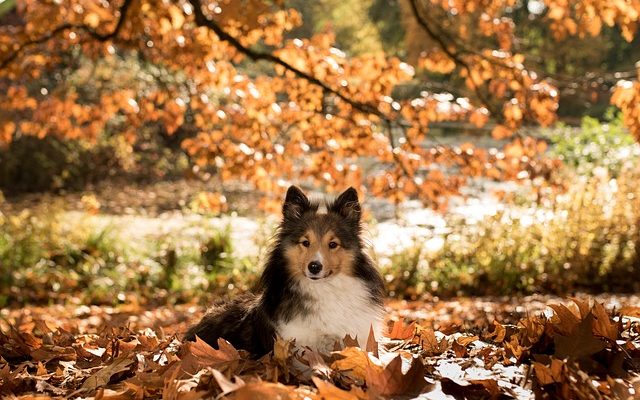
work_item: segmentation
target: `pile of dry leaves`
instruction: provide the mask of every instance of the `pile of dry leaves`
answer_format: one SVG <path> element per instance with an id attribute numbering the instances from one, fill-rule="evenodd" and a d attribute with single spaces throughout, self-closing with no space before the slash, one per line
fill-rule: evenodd
<path id="1" fill-rule="evenodd" d="M 87 307 L 84 325 L 64 323 L 64 319 L 35 311 L 5 318 L 0 335 L 0 394 L 21 397 L 68 397 L 106 399 L 122 399 L 152 397 L 196 399 L 228 396 L 237 399 L 272 398 L 344 399 L 397 398 L 473 398 L 626 399 L 639 398 L 640 387 L 640 307 L 624 307 L 611 314 L 598 302 L 574 300 L 570 303 L 551 305 L 552 313 L 525 316 L 513 321 L 492 320 L 490 325 L 469 331 L 458 324 L 438 324 L 421 320 L 406 323 L 399 315 L 413 315 L 404 308 L 391 313 L 389 335 L 378 342 L 370 338 L 366 349 L 357 348 L 354 340 L 348 337 L 329 355 L 295 347 L 291 342 L 277 341 L 272 353 L 256 361 L 223 340 L 217 350 L 200 341 L 185 343 L 156 323 L 145 323 L 145 313 L 140 314 L 126 324 L 104 323 L 104 318 Z M 187 317 L 170 318 L 163 314 L 158 320 L 181 326 Z M 78 321 L 78 316 L 70 315 L 68 321 Z"/>

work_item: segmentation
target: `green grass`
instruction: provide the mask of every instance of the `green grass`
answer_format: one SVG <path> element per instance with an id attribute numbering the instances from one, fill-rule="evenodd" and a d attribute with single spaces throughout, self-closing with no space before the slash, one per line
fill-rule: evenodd
<path id="1" fill-rule="evenodd" d="M 559 158 L 579 175 L 590 176 L 599 170 L 606 171 L 611 176 L 615 177 L 624 166 L 637 160 L 637 155 L 640 154 L 638 145 L 623 124 L 621 114 L 616 114 L 612 109 L 606 113 L 606 119 L 604 123 L 592 117 L 583 117 L 580 128 L 572 128 L 560 123 L 554 128 L 547 131 L 547 135 L 552 142 L 551 155 Z"/>
<path id="2" fill-rule="evenodd" d="M 520 216 L 503 213 L 487 218 L 476 225 L 468 226 L 462 221 L 452 226 L 452 231 L 443 237 L 444 243 L 441 250 L 434 253 L 427 252 L 423 243 L 417 242 L 412 248 L 380 261 L 392 296 L 412 298 L 428 293 L 445 296 L 460 295 L 503 295 L 538 292 L 564 294 L 580 291 L 593 292 L 607 291 L 618 292 L 640 291 L 640 189 L 636 183 L 640 177 L 640 170 L 622 171 L 616 180 L 594 178 L 578 180 L 566 194 L 556 199 L 546 208 L 530 208 Z M 541 210 L 547 213 L 546 219 L 541 213 L 534 213 Z"/>
<path id="3" fill-rule="evenodd" d="M 237 290 L 247 290 L 255 279 L 258 263 L 256 257 L 235 257 L 228 228 L 217 230 L 205 226 L 203 237 L 179 240 L 175 237 L 137 238 L 134 244 L 126 242 L 115 227 L 97 223 L 87 215 L 81 218 L 73 217 L 54 206 L 27 211 L 12 216 L 0 214 L 0 305 L 57 302 L 81 302 L 91 304 L 113 304 L 126 301 L 163 303 L 168 302 L 187 302 L 210 295 L 232 293 Z"/>
<path id="4" fill-rule="evenodd" d="M 4 16 L 7 13 L 11 11 L 15 8 L 16 5 L 15 0 L 0 0 L 0 17 Z"/>

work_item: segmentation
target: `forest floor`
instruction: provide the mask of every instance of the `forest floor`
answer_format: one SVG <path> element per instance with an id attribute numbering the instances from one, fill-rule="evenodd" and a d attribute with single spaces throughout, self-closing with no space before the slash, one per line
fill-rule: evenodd
<path id="1" fill-rule="evenodd" d="M 387 301 L 388 338 L 379 339 L 376 347 L 371 340 L 365 351 L 353 346 L 353 341 L 346 340 L 329 355 L 295 348 L 288 343 L 277 342 L 273 353 L 256 361 L 223 342 L 218 351 L 201 342 L 185 344 L 180 341 L 182 332 L 202 315 L 204 308 L 196 305 L 164 306 L 150 309 L 134 304 L 106 307 L 79 305 L 60 305 L 1 310 L 0 319 L 0 393 L 17 395 L 114 399 L 153 397 L 194 399 L 224 394 L 241 399 L 279 395 L 283 398 L 348 399 L 391 397 L 431 399 L 458 398 L 634 398 L 640 391 L 640 295 L 600 295 L 593 298 L 570 300 L 549 296 L 486 298 L 431 299 L 410 302 L 395 300 Z"/>

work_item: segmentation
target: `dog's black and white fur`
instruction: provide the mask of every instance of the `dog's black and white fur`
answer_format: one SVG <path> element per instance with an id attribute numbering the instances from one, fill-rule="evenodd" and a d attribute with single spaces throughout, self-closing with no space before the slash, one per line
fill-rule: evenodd
<path id="1" fill-rule="evenodd" d="M 299 188 L 291 186 L 287 192 L 283 208 L 283 219 L 278 228 L 274 245 L 271 250 L 255 293 L 244 295 L 209 310 L 200 322 L 188 331 L 185 339 L 194 340 L 196 335 L 216 348 L 218 338 L 225 338 L 237 348 L 246 349 L 257 357 L 272 350 L 276 335 L 285 339 L 295 339 L 297 345 L 308 346 L 321 351 L 330 350 L 335 342 L 348 334 L 357 338 L 361 346 L 365 346 L 371 327 L 378 339 L 383 334 L 383 281 L 372 261 L 364 252 L 361 236 L 361 209 L 355 189 L 349 188 L 333 202 L 326 205 L 326 212 L 319 212 L 319 203 L 311 202 Z"/>

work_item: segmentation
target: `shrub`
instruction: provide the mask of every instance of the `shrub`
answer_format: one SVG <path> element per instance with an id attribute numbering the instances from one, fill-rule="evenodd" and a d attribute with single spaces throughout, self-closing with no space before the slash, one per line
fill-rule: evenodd
<path id="1" fill-rule="evenodd" d="M 90 304 L 111 304 L 127 301 L 143 303 L 187 302 L 202 298 L 207 294 L 214 296 L 232 294 L 239 290 L 248 290 L 257 278 L 258 262 L 253 258 L 239 258 L 234 255 L 229 228 L 214 231 L 207 225 L 204 230 L 208 235 L 201 239 L 180 240 L 174 237 L 140 240 L 133 248 L 118 237 L 119 231 L 112 226 L 102 227 L 85 214 L 67 213 L 56 205 L 48 205 L 15 215 L 0 214 L 0 305 L 13 304 L 59 302 L 80 302 Z"/>
<path id="2" fill-rule="evenodd" d="M 0 283 L 0 294 L 4 302 L 48 301 L 67 297 L 68 293 L 78 292 L 91 287 L 94 276 L 123 260 L 120 255 L 124 252 L 116 245 L 115 238 L 106 230 L 94 230 L 82 221 L 70 222 L 55 204 L 30 210 L 26 210 L 16 215 L 3 215 L 0 219 L 0 272 L 2 276 Z"/>
<path id="3" fill-rule="evenodd" d="M 426 252 L 424 243 L 418 241 L 414 247 L 381 261 L 391 294 L 403 297 L 416 297 L 427 292 L 441 295 L 480 294 L 500 295 L 518 293 L 548 292 L 563 294 L 579 291 L 636 291 L 640 289 L 640 187 L 636 184 L 640 178 L 640 171 L 623 169 L 617 178 L 597 177 L 579 179 L 567 193 L 555 199 L 548 207 L 532 208 L 499 213 L 482 221 L 476 225 L 466 225 L 463 220 L 451 226 L 451 231 L 443 237 L 443 247 L 435 253 Z"/>
<path id="4" fill-rule="evenodd" d="M 106 178 L 123 177 L 137 181 L 148 181 L 158 178 L 168 178 L 180 176 L 188 169 L 189 163 L 187 156 L 178 149 L 166 146 L 163 137 L 150 129 L 143 130 L 140 141 L 133 146 L 126 142 L 122 136 L 113 136 L 105 135 L 99 138 L 96 143 L 81 140 L 61 139 L 50 136 L 41 139 L 30 136 L 17 137 L 6 149 L 0 149 L 0 187 L 8 194 L 31 192 L 66 190 L 81 190 Z"/>
<path id="5" fill-rule="evenodd" d="M 622 123 L 621 114 L 614 114 L 613 109 L 606 113 L 604 124 L 595 118 L 587 116 L 583 117 L 580 128 L 572 128 L 563 124 L 559 124 L 550 133 L 550 139 L 553 144 L 551 153 L 563 160 L 565 164 L 574 168 L 577 174 L 591 176 L 598 169 L 605 169 L 611 176 L 616 177 L 622 168 L 635 161 L 640 154 L 640 147 L 634 140 Z"/>
<path id="6" fill-rule="evenodd" d="M 90 184 L 112 175 L 116 172 L 125 168 L 126 159 L 124 144 L 119 144 L 117 139 L 101 141 L 94 146 L 81 141 L 71 140 L 63 140 L 52 137 L 41 139 L 29 135 L 15 139 L 6 149 L 0 151 L 0 186 L 8 193 L 33 192 L 66 189 L 74 190 L 81 189 Z"/>
<path id="7" fill-rule="evenodd" d="M 231 258 L 233 250 L 230 233 L 230 229 L 228 226 L 223 230 L 216 232 L 212 235 L 201 245 L 200 250 L 201 262 L 204 267 L 206 272 L 210 273 L 219 271 L 233 264 Z"/>

